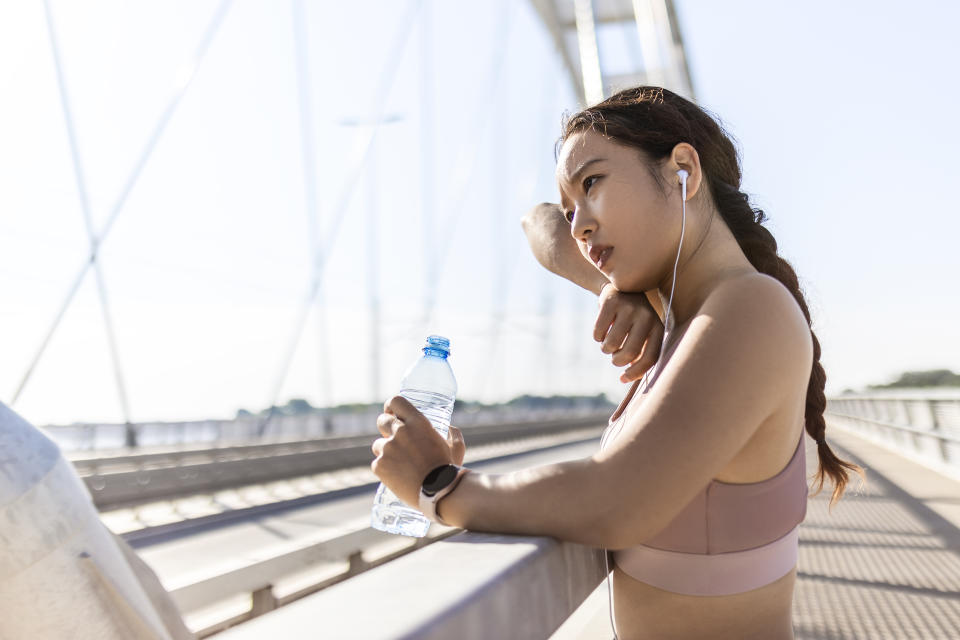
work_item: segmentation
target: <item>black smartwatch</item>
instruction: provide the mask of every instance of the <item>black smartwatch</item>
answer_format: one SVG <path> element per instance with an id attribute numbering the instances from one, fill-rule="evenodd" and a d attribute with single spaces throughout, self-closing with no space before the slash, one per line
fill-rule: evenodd
<path id="1" fill-rule="evenodd" d="M 445 464 L 437 467 L 427 474 L 422 483 L 421 492 L 428 497 L 432 497 L 438 492 L 450 484 L 455 479 L 460 468 L 455 465 L 449 464 Z"/>
<path id="2" fill-rule="evenodd" d="M 439 501 L 455 489 L 460 480 L 469 470 L 465 468 L 450 464 L 446 464 L 437 467 L 427 474 L 422 484 L 419 499 L 419 506 L 422 513 L 430 520 L 446 525 L 439 517 L 436 512 L 436 506 Z"/>

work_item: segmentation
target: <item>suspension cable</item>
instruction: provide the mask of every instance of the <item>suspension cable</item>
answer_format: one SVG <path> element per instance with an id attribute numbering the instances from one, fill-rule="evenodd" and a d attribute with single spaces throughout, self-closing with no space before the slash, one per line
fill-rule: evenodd
<path id="1" fill-rule="evenodd" d="M 264 435 L 275 412 L 275 408 L 304 330 L 308 316 L 320 289 L 326 263 L 336 240 L 344 215 L 354 195 L 358 181 L 368 161 L 372 147 L 387 107 L 387 99 L 396 81 L 399 64 L 411 31 L 411 24 L 422 6 L 424 0 L 415 0 L 411 5 L 405 20 L 401 22 L 396 38 L 388 51 L 388 55 L 381 74 L 375 101 L 375 115 L 372 126 L 359 129 L 360 136 L 346 165 L 351 168 L 341 189 L 333 215 L 332 228 L 324 235 L 328 241 L 321 249 L 318 260 L 315 264 L 315 276 L 303 301 L 289 341 L 284 351 L 271 393 L 268 412 L 258 425 L 257 432 L 260 437 Z"/>
<path id="2" fill-rule="evenodd" d="M 122 415 L 127 428 L 126 439 L 128 446 L 135 446 L 135 438 L 122 367 L 101 264 L 97 259 L 97 240 L 91 213 L 85 178 L 66 85 L 61 60 L 59 46 L 49 0 L 43 0 L 53 59 L 74 171 L 81 208 L 90 247 L 90 252 L 106 333 Z"/>
<path id="3" fill-rule="evenodd" d="M 77 274 L 29 366 L 14 393 L 10 405 L 15 405 L 79 289 L 88 271 L 96 261 L 99 250 L 113 226 L 138 178 L 182 98 L 191 84 L 215 34 L 218 30 L 233 0 L 223 0 L 215 12 L 195 53 L 192 61 L 183 74 L 177 74 L 181 79 L 166 107 L 154 128 L 111 210 L 106 222 L 91 243 L 91 252 L 78 270 Z"/>

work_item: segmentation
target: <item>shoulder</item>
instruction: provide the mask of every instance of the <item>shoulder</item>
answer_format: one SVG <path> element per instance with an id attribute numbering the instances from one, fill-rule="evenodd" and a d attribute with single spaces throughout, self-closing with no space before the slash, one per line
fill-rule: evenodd
<path id="1" fill-rule="evenodd" d="M 760 360 L 754 364 L 774 365 L 779 362 L 789 368 L 798 367 L 809 375 L 813 351 L 810 327 L 793 293 L 776 278 L 762 273 L 753 272 L 725 280 L 716 287 L 705 300 L 697 314 L 720 331 L 742 339 L 744 344 L 750 344 L 752 358 Z"/>

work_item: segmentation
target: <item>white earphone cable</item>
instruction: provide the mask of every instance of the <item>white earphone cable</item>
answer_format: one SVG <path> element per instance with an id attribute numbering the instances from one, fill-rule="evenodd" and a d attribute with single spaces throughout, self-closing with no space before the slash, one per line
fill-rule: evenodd
<path id="1" fill-rule="evenodd" d="M 672 320 L 671 313 L 672 302 L 674 294 L 679 260 L 681 254 L 685 228 L 686 209 L 685 208 L 687 187 L 686 182 L 688 175 L 687 171 L 681 170 L 677 172 L 681 181 L 682 203 L 682 215 L 680 240 L 673 270 L 670 296 L 664 311 L 664 333 L 661 343 L 661 350 L 652 376 L 647 381 L 649 370 L 641 381 L 645 391 L 647 387 L 657 376 L 663 364 L 663 350 L 672 329 L 670 322 Z M 614 640 L 619 640 L 614 622 L 612 591 L 610 580 L 609 551 L 603 548 L 606 573 L 605 578 L 608 594 L 608 610 L 611 628 L 614 634 Z M 600 443 L 602 448 L 605 437 Z"/>

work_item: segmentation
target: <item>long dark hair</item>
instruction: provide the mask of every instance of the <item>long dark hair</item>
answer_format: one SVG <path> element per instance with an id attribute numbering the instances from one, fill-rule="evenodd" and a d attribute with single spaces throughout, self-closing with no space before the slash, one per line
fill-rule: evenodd
<path id="1" fill-rule="evenodd" d="M 777 241 L 762 224 L 767 218 L 762 210 L 753 208 L 740 188 L 742 175 L 737 150 L 730 138 L 714 118 L 692 102 L 666 89 L 652 86 L 641 86 L 618 92 L 609 98 L 566 119 L 558 148 L 569 136 L 587 130 L 596 131 L 624 145 L 640 149 L 655 165 L 668 158 L 676 145 L 682 142 L 689 143 L 697 150 L 708 191 L 719 214 L 736 239 L 745 256 L 758 271 L 776 278 L 793 294 L 809 325 L 812 319 L 793 267 L 777 253 Z M 848 471 L 853 471 L 864 477 L 862 467 L 838 458 L 825 441 L 825 371 L 820 363 L 821 349 L 818 339 L 811 328 L 813 347 L 813 363 L 807 390 L 805 413 L 806 432 L 818 443 L 819 468 L 815 478 L 818 482 L 814 495 L 821 491 L 827 475 L 834 484 L 830 505 L 835 504 L 843 494 L 848 482 Z M 651 164 L 650 169 L 662 189 L 662 175 Z"/>

